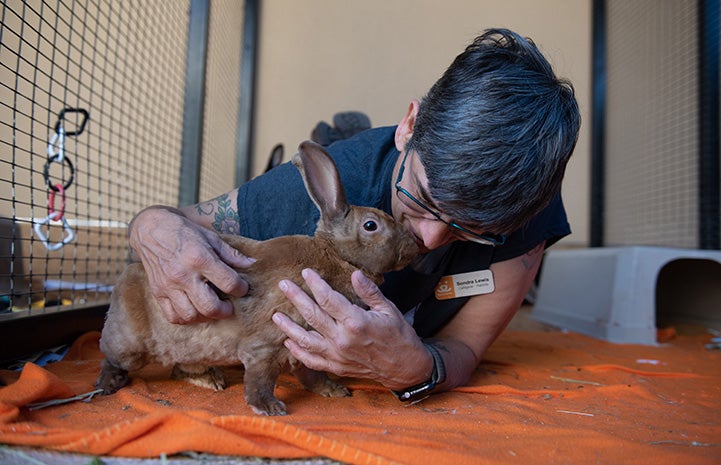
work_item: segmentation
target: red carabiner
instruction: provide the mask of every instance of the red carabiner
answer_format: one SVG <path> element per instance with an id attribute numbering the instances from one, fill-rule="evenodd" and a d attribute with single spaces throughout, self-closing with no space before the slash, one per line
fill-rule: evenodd
<path id="1" fill-rule="evenodd" d="M 66 200 L 64 188 L 62 184 L 56 184 L 54 189 L 49 190 L 48 205 L 48 210 L 49 216 L 55 221 L 59 221 L 63 218 L 65 207 L 65 200 Z M 56 210 L 54 205 L 56 192 L 60 194 L 61 198 L 61 206 L 60 210 Z"/>

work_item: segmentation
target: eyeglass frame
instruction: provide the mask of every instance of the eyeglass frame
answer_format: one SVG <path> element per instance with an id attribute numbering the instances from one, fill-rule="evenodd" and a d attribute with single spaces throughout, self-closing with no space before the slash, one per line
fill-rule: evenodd
<path id="1" fill-rule="evenodd" d="M 415 197 L 408 191 L 400 185 L 405 169 L 405 162 L 411 150 L 411 146 L 409 144 L 400 167 L 395 184 L 396 192 L 402 193 L 418 206 L 433 216 L 437 220 L 442 222 L 453 229 L 454 234 L 464 239 L 481 244 L 493 246 L 502 245 L 506 243 L 506 235 L 502 234 L 496 238 L 487 235 L 474 232 L 452 221 L 448 221 L 442 218 L 440 213 L 436 212 Z"/>

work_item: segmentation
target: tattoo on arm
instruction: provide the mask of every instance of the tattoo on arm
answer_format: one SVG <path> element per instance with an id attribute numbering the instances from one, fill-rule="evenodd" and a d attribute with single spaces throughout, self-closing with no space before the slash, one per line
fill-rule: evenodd
<path id="1" fill-rule="evenodd" d="M 207 216 L 212 214 L 215 208 L 214 201 L 215 200 L 211 200 L 206 202 L 200 203 L 196 205 L 196 210 L 199 216 Z"/>
<path id="2" fill-rule="evenodd" d="M 237 211 L 233 210 L 228 194 L 224 194 L 210 201 L 198 204 L 196 208 L 198 215 L 205 216 L 215 216 L 211 224 L 214 230 L 223 234 L 240 234 L 240 220 Z"/>

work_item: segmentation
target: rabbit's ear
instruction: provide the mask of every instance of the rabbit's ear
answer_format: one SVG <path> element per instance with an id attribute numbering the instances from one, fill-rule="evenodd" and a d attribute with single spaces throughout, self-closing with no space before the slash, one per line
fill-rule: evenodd
<path id="1" fill-rule="evenodd" d="M 306 141 L 300 144 L 298 153 L 293 157 L 292 161 L 299 169 L 309 195 L 319 209 L 323 217 L 332 220 L 345 218 L 350 207 L 347 203 L 345 193 L 336 166 L 329 154 L 318 144 L 311 141 Z"/>
<path id="2" fill-rule="evenodd" d="M 279 143 L 272 149 L 265 171 L 269 171 L 282 163 L 284 151 L 284 145 L 281 143 Z"/>

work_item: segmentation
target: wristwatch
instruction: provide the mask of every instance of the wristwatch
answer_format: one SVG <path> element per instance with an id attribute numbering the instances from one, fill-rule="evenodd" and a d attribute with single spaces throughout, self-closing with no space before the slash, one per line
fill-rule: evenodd
<path id="1" fill-rule="evenodd" d="M 431 344 L 423 342 L 423 344 L 433 357 L 433 369 L 430 378 L 426 381 L 417 385 L 401 390 L 392 390 L 393 394 L 402 402 L 413 403 L 419 402 L 429 396 L 436 386 L 444 382 L 446 377 L 445 366 L 441 355 L 437 348 Z"/>

